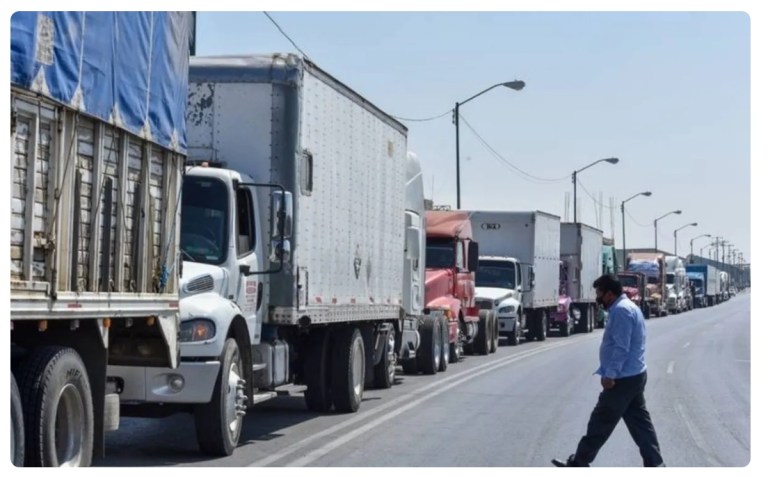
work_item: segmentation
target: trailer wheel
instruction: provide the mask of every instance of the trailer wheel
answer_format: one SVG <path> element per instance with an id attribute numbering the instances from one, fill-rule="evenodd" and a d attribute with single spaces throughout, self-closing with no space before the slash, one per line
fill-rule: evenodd
<path id="1" fill-rule="evenodd" d="M 11 457 L 13 466 L 22 467 L 24 464 L 24 453 L 25 449 L 24 434 L 24 420 L 23 416 L 21 398 L 15 377 L 11 374 Z"/>
<path id="2" fill-rule="evenodd" d="M 441 344 L 441 357 L 438 369 L 438 371 L 443 372 L 447 370 L 448 365 L 450 361 L 450 336 L 449 323 L 443 319 L 439 320 L 441 331 L 441 335 L 442 339 Z"/>
<path id="3" fill-rule="evenodd" d="M 374 368 L 374 376 L 373 383 L 375 388 L 382 389 L 387 389 L 391 387 L 394 382 L 395 376 L 396 361 L 397 357 L 395 353 L 395 330 L 390 328 L 385 338 L 385 348 L 381 360 Z"/>
<path id="4" fill-rule="evenodd" d="M 310 335 L 306 354 L 303 360 L 303 379 L 308 388 L 304 393 L 305 402 L 308 410 L 315 412 L 329 412 L 332 407 L 332 387 L 330 377 L 330 332 L 326 329 L 316 330 Z"/>
<path id="5" fill-rule="evenodd" d="M 479 315 L 478 334 L 475 336 L 473 350 L 480 355 L 489 355 L 491 344 L 491 338 L 490 321 L 492 319 L 488 310 L 481 310 Z"/>
<path id="6" fill-rule="evenodd" d="M 417 358 L 419 362 L 419 368 L 422 373 L 430 375 L 436 374 L 439 368 L 442 352 L 442 334 L 439 323 L 433 316 L 427 316 L 423 325 L 420 329 L 420 344 Z"/>
<path id="7" fill-rule="evenodd" d="M 209 403 L 197 405 L 194 413 L 198 445 L 203 453 L 216 456 L 231 456 L 238 443 L 241 432 L 246 399 L 244 392 L 245 384 L 242 360 L 236 340 L 232 338 L 228 338 L 224 346 L 221 369 L 214 389 L 212 398 Z"/>
<path id="8" fill-rule="evenodd" d="M 463 358 L 465 350 L 464 346 L 462 344 L 462 337 L 463 335 L 460 328 L 459 329 L 457 339 L 455 343 L 450 343 L 449 348 L 449 363 L 457 363 Z"/>
<path id="9" fill-rule="evenodd" d="M 94 428 L 94 413 L 89 379 L 85 366 L 77 352 L 72 348 L 57 346 L 45 346 L 36 349 L 19 370 L 21 378 L 20 395 L 24 404 L 25 454 L 26 465 L 50 467 L 66 466 L 85 467 L 91 464 L 93 448 Z"/>
<path id="10" fill-rule="evenodd" d="M 359 408 L 362 399 L 364 384 L 366 359 L 362 335 L 356 327 L 351 326 L 339 329 L 334 337 L 331 380 L 332 386 L 333 402 L 337 412 L 356 412 Z"/>
<path id="11" fill-rule="evenodd" d="M 496 313 L 492 313 L 492 317 L 493 317 L 491 326 L 492 334 L 491 346 L 490 353 L 496 353 L 499 343 L 499 326 L 498 317 Z"/>
<path id="12" fill-rule="evenodd" d="M 539 313 L 539 318 L 536 322 L 536 329 L 535 331 L 536 335 L 536 339 L 540 341 L 545 341 L 547 337 L 548 319 L 548 312 L 546 309 L 542 309 Z"/>

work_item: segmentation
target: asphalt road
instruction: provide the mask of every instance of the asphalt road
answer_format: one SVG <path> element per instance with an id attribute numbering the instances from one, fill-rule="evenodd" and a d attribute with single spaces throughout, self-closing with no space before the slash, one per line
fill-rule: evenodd
<path id="1" fill-rule="evenodd" d="M 552 457 L 565 457 L 574 451 L 599 392 L 599 378 L 592 375 L 596 367 L 601 330 L 567 338 L 551 337 L 544 342 L 521 343 L 518 347 L 502 346 L 494 356 L 472 356 L 434 376 L 398 376 L 398 383 L 390 390 L 366 391 L 360 412 L 346 415 L 308 413 L 301 396 L 281 397 L 258 406 L 247 414 L 240 446 L 230 458 L 212 459 L 198 453 L 192 417 L 183 415 L 162 419 L 121 419 L 121 430 L 108 434 L 106 458 L 95 461 L 100 466 L 475 466 L 533 467 L 548 466 Z M 667 466 L 700 467 L 746 466 L 750 459 L 750 294 L 744 293 L 718 306 L 647 321 L 649 378 L 646 397 Z M 641 466 L 639 453 L 622 422 L 598 456 L 593 466 Z"/>

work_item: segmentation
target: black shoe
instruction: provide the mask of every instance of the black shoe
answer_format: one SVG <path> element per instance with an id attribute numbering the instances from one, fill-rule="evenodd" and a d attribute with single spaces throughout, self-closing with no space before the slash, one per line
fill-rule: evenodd
<path id="1" fill-rule="evenodd" d="M 574 456 L 573 454 L 568 457 L 568 459 L 564 461 L 559 459 L 552 459 L 551 462 L 554 466 L 559 467 L 589 467 L 589 465 L 580 464 L 574 460 Z"/>

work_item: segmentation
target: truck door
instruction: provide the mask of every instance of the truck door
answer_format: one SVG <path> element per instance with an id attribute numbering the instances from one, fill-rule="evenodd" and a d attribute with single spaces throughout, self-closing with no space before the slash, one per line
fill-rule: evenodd
<path id="1" fill-rule="evenodd" d="M 250 187 L 238 187 L 237 191 L 236 204 L 236 248 L 238 269 L 237 288 L 237 302 L 247 323 L 251 337 L 256 344 L 260 341 L 261 320 L 264 296 L 264 290 L 263 275 L 255 275 L 250 273 L 259 270 L 259 256 L 257 252 L 260 248 L 259 244 L 254 202 L 254 195 Z"/>

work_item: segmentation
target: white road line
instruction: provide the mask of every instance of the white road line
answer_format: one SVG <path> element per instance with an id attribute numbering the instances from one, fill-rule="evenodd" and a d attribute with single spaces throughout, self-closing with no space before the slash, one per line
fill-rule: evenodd
<path id="1" fill-rule="evenodd" d="M 298 451 L 314 441 L 356 425 L 360 422 L 369 421 L 375 415 L 394 407 L 398 406 L 414 399 L 415 393 L 421 393 L 439 387 L 436 391 L 431 392 L 429 396 L 440 394 L 446 389 L 453 387 L 452 383 L 462 383 L 477 376 L 485 374 L 485 370 L 491 370 L 542 352 L 587 340 L 589 336 L 579 339 L 569 339 L 568 341 L 538 348 L 495 360 L 473 368 L 468 369 L 454 375 L 450 375 L 414 391 L 403 395 L 377 407 L 364 412 L 360 412 L 354 417 L 311 435 L 286 447 L 280 451 L 253 462 L 248 466 L 255 467 L 260 467 L 269 465 Z M 422 398 L 417 402 L 423 402 Z M 395 412 L 399 413 L 397 408 Z"/>
<path id="2" fill-rule="evenodd" d="M 705 455 L 710 466 L 720 467 L 724 465 L 716 458 L 710 448 L 701 434 L 694 425 L 693 422 L 688 415 L 686 408 L 679 402 L 675 402 L 674 409 L 682 421 L 697 447 L 702 450 L 703 455 Z"/>
<path id="3" fill-rule="evenodd" d="M 684 349 L 690 346 L 691 342 L 688 342 L 683 346 L 683 350 Z"/>
<path id="4" fill-rule="evenodd" d="M 671 361 L 668 366 L 667 369 L 667 374 L 673 374 L 675 365 L 675 361 Z"/>

